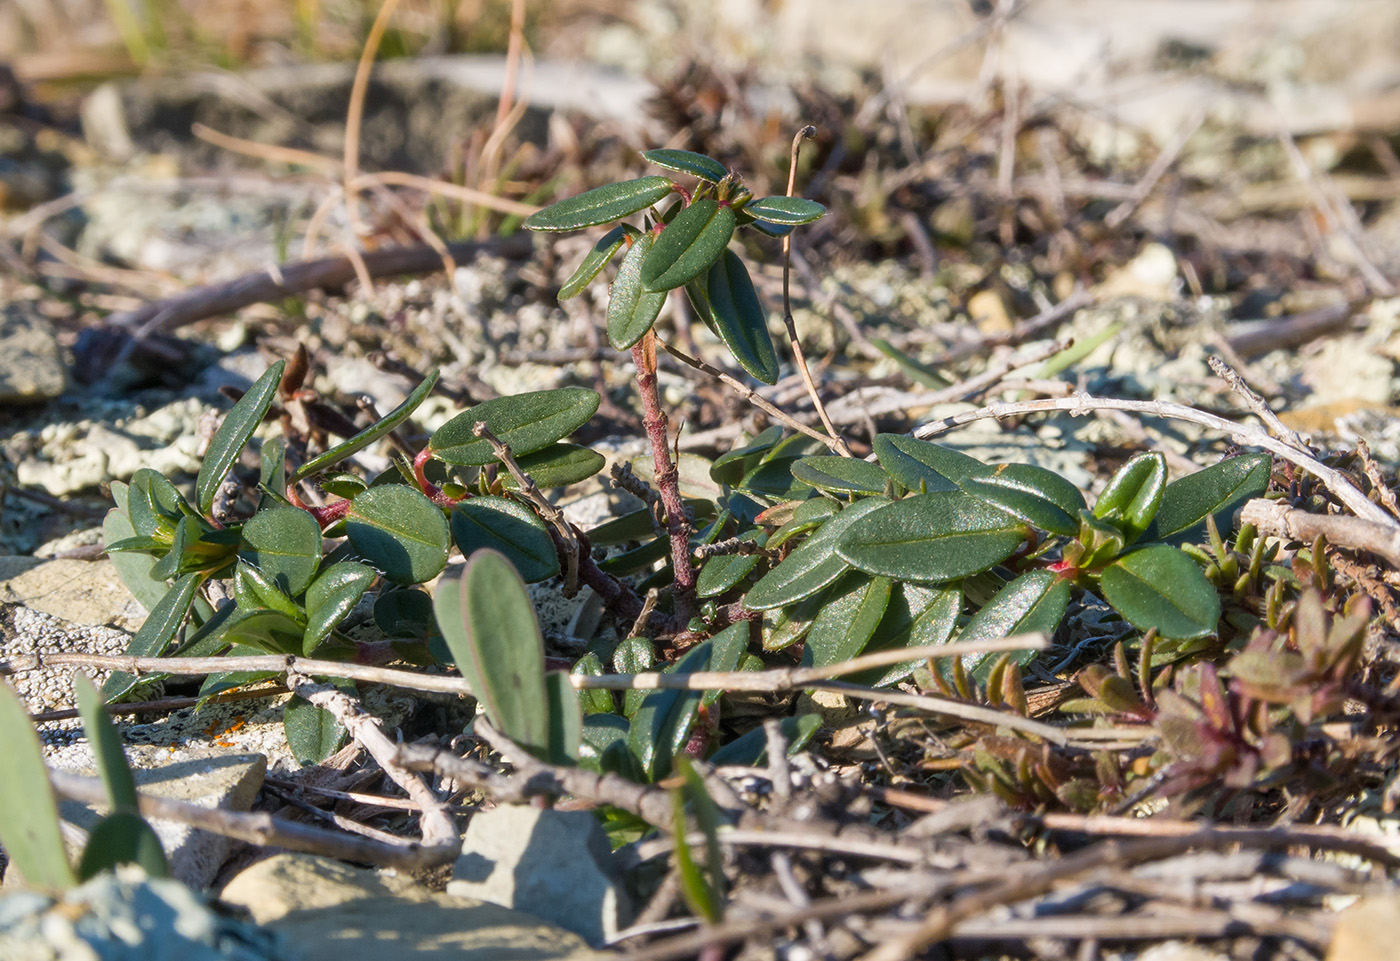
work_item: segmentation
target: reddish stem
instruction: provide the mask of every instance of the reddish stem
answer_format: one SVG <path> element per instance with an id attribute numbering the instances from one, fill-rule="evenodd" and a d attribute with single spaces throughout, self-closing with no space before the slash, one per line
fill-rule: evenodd
<path id="1" fill-rule="evenodd" d="M 661 407 L 656 370 L 655 337 L 650 331 L 632 350 L 636 371 L 636 381 L 643 408 L 643 422 L 651 444 L 657 491 L 665 511 L 674 576 L 673 587 L 676 620 L 683 631 L 697 611 L 695 594 L 696 572 L 691 560 L 689 543 L 692 532 L 679 488 L 679 472 L 670 455 L 667 419 Z"/>

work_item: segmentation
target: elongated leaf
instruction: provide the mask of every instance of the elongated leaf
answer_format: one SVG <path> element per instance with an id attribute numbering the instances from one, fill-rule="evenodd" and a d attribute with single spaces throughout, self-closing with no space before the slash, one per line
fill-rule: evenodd
<path id="1" fill-rule="evenodd" d="M 606 185 L 558 202 L 529 216 L 522 224 L 528 229 L 555 231 L 572 230 L 604 224 L 632 215 L 657 203 L 673 191 L 674 186 L 669 178 L 662 176 L 649 176 L 633 180 Z"/>
<path id="2" fill-rule="evenodd" d="M 919 647 L 947 642 L 955 628 L 962 605 L 962 592 L 957 584 L 936 588 L 905 582 L 895 582 L 882 620 L 862 653 L 867 654 L 900 648 Z M 846 677 L 850 681 L 867 686 L 878 687 L 895 683 L 907 677 L 920 661 L 909 661 L 886 668 L 876 668 Z"/>
<path id="3" fill-rule="evenodd" d="M 156 557 L 135 553 L 113 553 L 108 555 L 118 575 L 129 591 L 146 610 L 152 610 L 169 590 L 167 581 L 152 576 L 152 571 L 157 561 Z M 108 511 L 103 524 L 104 542 L 110 551 L 112 545 L 124 540 L 135 538 L 135 532 L 127 515 L 115 508 Z"/>
<path id="4" fill-rule="evenodd" d="M 267 610 L 273 611 L 304 625 L 305 614 L 302 608 L 294 602 L 269 579 L 256 568 L 244 561 L 239 561 L 234 580 L 234 597 L 240 609 L 244 611 Z"/>
<path id="5" fill-rule="evenodd" d="M 342 561 L 323 569 L 306 591 L 306 625 L 303 635 L 302 652 L 309 657 L 356 606 L 376 576 L 372 568 L 358 562 Z"/>
<path id="6" fill-rule="evenodd" d="M 41 890 L 58 892 L 74 884 L 76 879 L 68 860 L 60 829 L 57 805 L 49 780 L 41 745 L 24 705 L 7 683 L 0 681 L 0 742 L 5 746 L 0 752 L 0 840 L 11 865 L 20 871 L 29 885 Z"/>
<path id="7" fill-rule="evenodd" d="M 757 766 L 766 764 L 767 738 L 763 726 L 759 726 L 719 749 L 708 759 L 712 766 L 730 765 Z M 795 756 L 800 753 L 815 734 L 821 727 L 822 719 L 820 714 L 808 714 L 783 718 L 778 722 L 786 744 L 788 757 Z"/>
<path id="8" fill-rule="evenodd" d="M 227 414 L 210 442 L 201 464 L 196 483 L 196 498 L 200 514 L 208 515 L 219 487 L 227 473 L 267 413 L 276 397 L 278 387 L 286 362 L 278 361 L 260 377 Z"/>
<path id="9" fill-rule="evenodd" d="M 402 485 L 388 485 L 368 490 L 353 500 L 346 521 L 346 535 L 360 557 L 378 570 L 389 580 L 399 584 L 424 583 L 436 576 L 445 568 L 450 540 L 448 523 L 441 510 L 419 490 Z"/>
<path id="10" fill-rule="evenodd" d="M 641 233 L 628 225 L 620 225 L 604 234 L 594 245 L 559 291 L 558 297 L 561 301 L 573 297 L 582 292 L 614 257 L 623 246 L 629 234 L 637 238 Z"/>
<path id="11" fill-rule="evenodd" d="M 141 468 L 134 474 L 127 492 L 128 502 L 127 514 L 137 536 L 155 536 L 169 538 L 178 521 L 195 513 L 172 483 L 163 474 L 148 468 Z"/>
<path id="12" fill-rule="evenodd" d="M 596 546 L 610 546 L 652 537 L 655 533 L 654 522 L 649 508 L 642 508 L 605 522 L 587 531 L 590 543 Z M 714 501 L 691 498 L 683 498 L 684 503 L 694 514 L 697 521 L 707 521 L 715 517 Z"/>
<path id="13" fill-rule="evenodd" d="M 652 327 L 666 300 L 666 291 L 650 291 L 644 287 L 641 280 L 642 266 L 654 245 L 655 236 L 649 231 L 636 239 L 623 259 L 610 289 L 610 297 L 607 315 L 607 332 L 610 344 L 617 350 L 626 350 L 641 340 Z"/>
<path id="14" fill-rule="evenodd" d="M 767 314 L 743 262 L 734 252 L 724 248 L 705 275 L 705 304 L 712 327 L 742 368 L 755 378 L 767 384 L 777 383 L 779 367 L 771 335 L 767 325 Z"/>
<path id="15" fill-rule="evenodd" d="M 1078 533 L 1080 526 L 1079 513 L 1086 505 L 1082 493 L 1068 481 L 1051 471 L 1033 465 L 1005 464 L 996 467 L 993 472 L 965 477 L 959 483 L 963 490 L 977 498 L 1051 533 L 1072 537 Z"/>
<path id="16" fill-rule="evenodd" d="M 284 709 L 283 728 L 289 747 L 298 763 L 307 766 L 320 763 L 333 754 L 343 745 L 347 733 L 344 727 L 331 712 L 298 697 L 290 700 Z"/>
<path id="17" fill-rule="evenodd" d="M 781 425 L 774 425 L 715 459 L 710 470 L 711 478 L 718 483 L 733 485 L 758 464 L 760 457 L 783 438 L 783 429 Z"/>
<path id="18" fill-rule="evenodd" d="M 138 801 L 134 779 L 125 757 L 120 736 L 107 713 L 101 696 L 93 682 L 86 674 L 78 673 L 74 676 L 75 695 L 84 730 L 90 746 L 112 810 L 137 812 Z"/>
<path id="19" fill-rule="evenodd" d="M 162 655 L 177 635 L 187 616 L 203 577 L 197 574 L 186 574 L 177 581 L 152 611 L 128 645 L 127 655 L 137 657 L 154 657 Z M 112 672 L 102 687 L 103 698 L 110 703 L 115 702 L 128 693 L 138 684 L 138 678 L 123 672 Z"/>
<path id="20" fill-rule="evenodd" d="M 259 503 L 259 510 L 266 509 L 280 503 L 285 503 L 283 496 L 287 486 L 286 453 L 286 439 L 279 435 L 265 440 L 259 452 L 260 460 L 260 473 L 259 484 L 262 494 Z"/>
<path id="21" fill-rule="evenodd" d="M 1230 458 L 1167 485 L 1160 505 L 1151 524 L 1143 536 L 1145 540 L 1178 543 L 1204 530 L 1206 518 L 1213 516 L 1222 530 L 1228 528 L 1234 512 L 1248 500 L 1261 495 L 1268 487 L 1272 460 L 1268 455 L 1250 454 Z"/>
<path id="22" fill-rule="evenodd" d="M 493 462 L 495 456 L 489 442 L 473 434 L 475 423 L 482 422 L 519 457 L 542 449 L 572 433 L 589 420 L 599 407 L 600 396 L 590 388 L 566 387 L 497 398 L 468 409 L 454 417 L 435 432 L 428 443 L 433 456 L 447 463 L 462 466 L 477 466 Z"/>
<path id="23" fill-rule="evenodd" d="M 1071 592 L 1070 583 L 1053 572 L 1041 570 L 1023 574 L 1007 584 L 969 620 L 958 638 L 959 642 L 996 639 L 1016 634 L 1038 632 L 1053 635 L 1068 605 Z M 985 681 L 987 673 L 1002 653 L 964 654 L 964 665 L 974 677 Z M 1037 652 L 1029 650 L 1012 654 L 1012 661 L 1022 667 L 1033 660 Z"/>
<path id="24" fill-rule="evenodd" d="M 618 674 L 635 674 L 651 671 L 655 664 L 655 649 L 651 641 L 644 637 L 631 637 L 620 641 L 613 653 L 613 669 Z M 637 689 L 624 691 L 623 699 L 624 715 L 631 718 L 648 692 Z"/>
<path id="25" fill-rule="evenodd" d="M 538 582 L 557 575 L 560 570 L 557 551 L 546 526 L 529 508 L 509 498 L 494 496 L 477 496 L 454 507 L 451 523 L 453 538 L 463 555 L 469 557 L 478 550 L 489 548 L 498 551 L 510 560 L 527 583 Z"/>
<path id="26" fill-rule="evenodd" d="M 518 466 L 542 489 L 565 487 L 579 482 L 598 473 L 606 465 L 606 459 L 600 454 L 588 448 L 569 443 L 556 443 L 536 452 L 517 459 Z M 503 488 L 510 490 L 518 490 L 519 486 L 512 475 L 506 474 L 502 479 Z"/>
<path id="27" fill-rule="evenodd" d="M 1163 500 L 1167 475 L 1164 455 L 1157 452 L 1145 452 L 1134 456 L 1112 476 L 1096 501 L 1094 512 L 1096 516 L 1113 524 L 1123 531 L 1126 541 L 1130 545 L 1148 528 Z"/>
<path id="28" fill-rule="evenodd" d="M 583 720 L 579 692 L 575 691 L 566 672 L 554 671 L 545 675 L 545 687 L 549 728 L 547 757 L 551 764 L 573 766 L 579 763 Z"/>
<path id="29" fill-rule="evenodd" d="M 92 828 L 82 854 L 78 871 L 79 876 L 83 881 L 123 864 L 133 863 L 139 865 L 149 877 L 169 877 L 169 867 L 159 838 L 150 825 L 135 810 L 118 810 L 100 819 Z"/>
<path id="30" fill-rule="evenodd" d="M 859 459 L 830 455 L 819 455 L 801 458 L 792 465 L 792 473 L 795 478 L 818 489 L 837 493 L 872 494 L 883 494 L 890 478 L 879 466 Z"/>
<path id="31" fill-rule="evenodd" d="M 428 374 L 400 405 L 384 417 L 340 444 L 302 465 L 291 477 L 292 482 L 314 475 L 352 456 L 388 434 L 411 416 L 414 411 L 428 398 L 439 378 L 439 371 L 435 369 Z"/>
<path id="32" fill-rule="evenodd" d="M 1008 514 L 960 491 L 942 491 L 910 496 L 877 510 L 846 530 L 835 546 L 840 557 L 859 570 L 908 580 L 940 583 L 985 570 L 1009 557 L 1025 539 L 1019 523 Z"/>
<path id="33" fill-rule="evenodd" d="M 799 503 L 790 520 L 783 524 L 770 538 L 767 545 L 770 550 L 775 550 L 793 537 L 803 534 L 820 526 L 829 518 L 838 512 L 839 506 L 835 501 L 822 497 L 816 497 Z"/>
<path id="34" fill-rule="evenodd" d="M 860 654 L 874 633 L 884 615 L 890 599 L 891 583 L 888 578 L 852 573 L 844 577 L 814 622 L 806 637 L 804 662 L 819 667 L 840 663 Z"/>
<path id="35" fill-rule="evenodd" d="M 877 434 L 872 445 L 881 467 L 902 486 L 915 493 L 925 490 L 930 492 L 958 490 L 957 482 L 971 476 L 989 474 L 992 468 L 973 458 L 947 447 L 904 435 Z"/>
<path id="36" fill-rule="evenodd" d="M 765 611 L 763 615 L 762 645 L 764 650 L 770 652 L 782 650 L 804 639 L 835 588 L 829 586 L 793 604 Z"/>
<path id="37" fill-rule="evenodd" d="M 763 610 L 785 606 L 810 595 L 832 583 L 852 565 L 837 552 L 837 545 L 844 534 L 865 517 L 889 504 L 883 498 L 868 498 L 846 508 L 829 520 L 803 544 L 757 582 L 744 599 L 745 606 L 752 610 Z"/>
<path id="38" fill-rule="evenodd" d="M 702 598 L 714 597 L 723 594 L 743 581 L 762 559 L 761 553 L 745 554 L 717 555 L 706 560 L 696 580 L 696 595 Z M 740 535 L 740 540 L 762 546 L 767 538 L 761 531 L 753 530 Z"/>
<path id="39" fill-rule="evenodd" d="M 656 239 L 641 268 L 641 281 L 646 290 L 663 291 L 680 287 L 703 273 L 718 260 L 736 229 L 733 209 L 712 199 L 701 199 L 680 211 Z"/>
<path id="40" fill-rule="evenodd" d="M 434 603 L 438 624 L 459 668 L 494 728 L 541 758 L 548 754 L 550 727 L 548 698 L 545 683 L 543 640 L 528 593 L 514 565 L 503 554 L 484 548 L 471 556 L 459 576 L 446 578 L 439 584 Z"/>
<path id="41" fill-rule="evenodd" d="M 1159 544 L 1133 551 L 1116 560 L 1103 570 L 1099 585 L 1105 599 L 1135 627 L 1144 631 L 1155 627 L 1163 637 L 1170 639 L 1189 639 L 1208 635 L 1216 630 L 1221 611 L 1219 597 L 1196 563 L 1178 548 Z"/>
<path id="42" fill-rule="evenodd" d="M 727 176 L 728 172 L 722 163 L 705 155 L 687 150 L 664 148 L 645 151 L 642 155 L 644 159 L 653 164 L 671 170 L 688 174 L 712 183 L 717 183 Z"/>
<path id="43" fill-rule="evenodd" d="M 294 507 L 276 507 L 258 512 L 242 528 L 243 545 L 239 555 L 255 566 L 289 596 L 296 596 L 306 589 L 320 564 L 322 555 L 322 533 L 315 519 L 309 512 Z"/>
<path id="44" fill-rule="evenodd" d="M 749 201 L 743 208 L 744 212 L 758 220 L 773 224 L 792 226 L 813 222 L 823 217 L 827 209 L 821 204 L 801 197 L 770 196 Z"/>

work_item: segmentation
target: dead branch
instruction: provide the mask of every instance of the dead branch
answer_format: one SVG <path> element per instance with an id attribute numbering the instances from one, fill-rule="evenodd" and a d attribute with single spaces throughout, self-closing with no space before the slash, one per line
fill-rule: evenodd
<path id="1" fill-rule="evenodd" d="M 1400 529 L 1355 517 L 1315 514 L 1289 506 L 1282 501 L 1257 498 L 1246 503 L 1240 512 L 1240 522 L 1254 525 L 1263 534 L 1311 543 L 1321 534 L 1331 546 L 1366 551 L 1384 558 L 1393 568 L 1400 570 Z"/>

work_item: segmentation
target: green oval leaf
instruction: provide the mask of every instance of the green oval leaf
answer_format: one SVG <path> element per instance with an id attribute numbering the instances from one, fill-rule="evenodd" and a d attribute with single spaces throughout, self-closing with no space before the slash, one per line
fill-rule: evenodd
<path id="1" fill-rule="evenodd" d="M 267 413 L 276 397 L 279 384 L 286 362 L 278 361 L 263 374 L 238 401 L 225 417 L 214 435 L 202 460 L 196 483 L 196 500 L 201 514 L 208 515 L 219 487 L 227 473 Z"/>
<path id="2" fill-rule="evenodd" d="M 598 473 L 607 464 L 604 456 L 588 448 L 569 443 L 555 443 L 541 450 L 517 459 L 517 463 L 541 490 L 564 487 L 580 482 Z M 519 485 L 512 475 L 507 474 L 501 478 L 503 487 L 508 490 L 519 490 Z"/>
<path id="3" fill-rule="evenodd" d="M 317 765 L 336 752 L 343 744 L 347 733 L 344 727 L 331 712 L 298 697 L 290 700 L 285 706 L 283 726 L 288 745 L 295 759 L 303 766 Z"/>
<path id="4" fill-rule="evenodd" d="M 641 281 L 646 290 L 663 291 L 680 287 L 703 273 L 718 260 L 733 234 L 735 227 L 735 217 L 732 208 L 709 198 L 696 201 L 677 214 L 656 239 L 641 268 Z"/>
<path id="5" fill-rule="evenodd" d="M 304 611 L 257 569 L 243 560 L 237 566 L 234 582 L 234 597 L 241 611 L 267 610 L 276 612 L 302 625 L 305 621 Z"/>
<path id="6" fill-rule="evenodd" d="M 169 867 L 159 838 L 149 824 L 135 811 L 120 810 L 103 817 L 93 826 L 81 856 L 78 873 L 81 879 L 86 880 L 122 864 L 134 863 L 143 868 L 149 877 L 169 877 Z"/>
<path id="7" fill-rule="evenodd" d="M 585 717 L 597 714 L 608 714 L 615 715 L 616 708 L 611 691 L 600 689 L 581 689 L 578 693 L 581 711 Z M 588 651 L 575 662 L 570 672 L 571 676 L 592 677 L 599 677 L 605 674 L 601 660 L 596 652 Z"/>
<path id="8" fill-rule="evenodd" d="M 712 183 L 718 183 L 728 175 L 728 171 L 721 162 L 697 152 L 679 149 L 663 148 L 644 151 L 641 157 L 657 166 L 694 176 Z"/>
<path id="9" fill-rule="evenodd" d="M 1111 477 L 1095 504 L 1094 515 L 1113 524 L 1123 531 L 1127 544 L 1133 543 L 1149 526 L 1161 504 L 1164 496 L 1167 474 L 1164 456 L 1157 452 L 1145 452 L 1134 456 Z"/>
<path id="10" fill-rule="evenodd" d="M 641 280 L 642 265 L 654 245 L 654 235 L 649 231 L 638 237 L 624 257 L 610 289 L 610 298 L 607 313 L 607 334 L 611 345 L 617 350 L 627 350 L 641 339 L 652 327 L 664 304 L 667 296 L 665 291 L 655 292 L 645 289 Z"/>
<path id="11" fill-rule="evenodd" d="M 239 552 L 242 558 L 255 566 L 287 595 L 296 596 L 306 589 L 320 564 L 322 555 L 322 532 L 314 517 L 307 511 L 292 507 L 275 507 L 258 512 L 242 528 L 242 546 Z"/>
<path id="12" fill-rule="evenodd" d="M 989 569 L 1012 554 L 1025 538 L 1019 523 L 1009 515 L 960 491 L 942 491 L 909 496 L 869 515 L 846 531 L 835 547 L 842 558 L 859 570 L 908 580 L 939 583 Z"/>
<path id="13" fill-rule="evenodd" d="M 696 581 L 696 593 L 698 597 L 705 598 L 719 596 L 741 583 L 757 565 L 762 558 L 761 553 L 745 554 L 719 555 L 706 559 Z M 764 533 L 757 530 L 751 530 L 739 536 L 741 541 L 763 545 L 766 540 Z"/>
<path id="14" fill-rule="evenodd" d="M 792 465 L 792 475 L 797 479 L 815 488 L 837 493 L 854 494 L 884 494 L 889 478 L 879 466 L 859 459 L 834 455 L 818 455 L 801 458 Z"/>
<path id="15" fill-rule="evenodd" d="M 596 242 L 561 288 L 558 295 L 559 300 L 569 299 L 582 292 L 613 258 L 626 241 L 629 234 L 634 237 L 640 236 L 640 232 L 628 225 L 619 225 L 606 233 Z"/>
<path id="16" fill-rule="evenodd" d="M 953 449 L 905 435 L 877 434 L 872 446 L 882 468 L 902 486 L 915 493 L 959 490 L 958 482 L 966 478 L 991 473 L 992 467 Z"/>
<path id="17" fill-rule="evenodd" d="M 948 640 L 956 626 L 962 605 L 962 592 L 957 584 L 935 588 L 907 582 L 895 582 L 885 614 L 863 653 L 940 644 Z M 920 661 L 909 661 L 886 668 L 877 668 L 849 676 L 847 680 L 867 686 L 878 687 L 896 683 L 911 674 Z"/>
<path id="18" fill-rule="evenodd" d="M 1068 537 L 1076 535 L 1080 529 L 1079 513 L 1086 505 L 1083 495 L 1073 484 L 1051 471 L 1033 465 L 1017 464 L 1004 464 L 996 467 L 991 473 L 966 477 L 959 482 L 962 490 L 1043 530 Z"/>
<path id="19" fill-rule="evenodd" d="M 42 747 L 24 705 L 7 683 L 0 681 L 0 741 L 5 745 L 0 754 L 0 841 L 11 863 L 33 888 L 57 893 L 77 881 L 68 860 L 60 829 L 57 805 L 49 780 Z"/>
<path id="20" fill-rule="evenodd" d="M 135 657 L 157 657 L 163 654 L 178 634 L 193 603 L 198 588 L 204 579 L 202 575 L 193 573 L 181 576 L 151 612 L 128 644 L 127 655 Z M 133 675 L 118 671 L 112 673 L 103 684 L 102 694 L 107 703 L 114 703 L 135 688 L 139 679 Z"/>
<path id="21" fill-rule="evenodd" d="M 1007 584 L 970 619 L 959 636 L 958 641 L 992 640 L 1017 634 L 1036 632 L 1053 635 L 1069 603 L 1071 592 L 1071 583 L 1051 571 L 1039 570 L 1023 574 Z M 1003 652 L 964 655 L 964 666 L 981 681 Z M 1021 666 L 1028 664 L 1038 653 L 1033 650 L 1012 653 L 1012 661 Z"/>
<path id="22" fill-rule="evenodd" d="M 635 674 L 651 671 L 655 663 L 655 649 L 653 643 L 646 637 L 629 637 L 620 641 L 614 651 L 612 660 L 614 672 L 621 674 Z M 634 715 L 647 693 L 639 689 L 632 689 L 623 692 L 623 714 L 629 718 Z"/>
<path id="23" fill-rule="evenodd" d="M 401 584 L 424 583 L 439 574 L 446 565 L 449 542 L 448 522 L 439 508 L 417 489 L 402 485 L 392 484 L 367 490 L 353 500 L 346 521 L 346 535 L 360 557 L 377 569 L 389 580 Z"/>
<path id="24" fill-rule="evenodd" d="M 825 605 L 834 588 L 827 588 L 818 591 L 793 604 L 765 611 L 763 615 L 762 645 L 764 650 L 770 652 L 782 650 L 805 638 L 813 623 Z"/>
<path id="25" fill-rule="evenodd" d="M 572 230 L 604 224 L 632 215 L 657 203 L 674 190 L 674 186 L 669 178 L 662 176 L 648 176 L 642 178 L 606 185 L 558 202 L 529 216 L 522 224 L 528 229 L 553 231 Z"/>
<path id="26" fill-rule="evenodd" d="M 516 501 L 505 497 L 485 495 L 474 497 L 456 506 L 452 512 L 451 525 L 453 538 L 463 555 L 469 557 L 476 551 L 489 548 L 498 551 L 512 562 L 525 582 L 534 583 L 557 575 L 560 571 L 558 556 L 554 543 L 545 524 L 532 510 Z"/>
<path id="27" fill-rule="evenodd" d="M 435 432 L 430 439 L 429 448 L 436 459 L 459 466 L 477 466 L 490 463 L 496 458 L 489 442 L 473 434 L 475 423 L 482 422 L 519 457 L 538 451 L 571 434 L 589 420 L 599 407 L 600 397 L 594 390 L 581 387 L 566 387 L 497 398 L 472 407 L 455 416 Z"/>
<path id="28" fill-rule="evenodd" d="M 485 548 L 470 556 L 459 577 L 444 578 L 433 601 L 438 625 L 462 674 L 494 728 L 538 756 L 546 755 L 549 743 L 549 723 L 542 637 L 526 587 L 514 565 L 502 554 Z"/>
<path id="29" fill-rule="evenodd" d="M 354 609 L 376 576 L 374 570 L 363 564 L 351 561 L 342 561 L 329 566 L 318 575 L 306 590 L 306 625 L 303 635 L 302 652 L 309 657 L 344 618 Z"/>
<path id="30" fill-rule="evenodd" d="M 828 521 L 784 560 L 760 579 L 750 590 L 744 600 L 745 606 L 753 610 L 763 610 L 785 606 L 806 597 L 831 584 L 852 565 L 837 552 L 838 540 L 859 521 L 879 509 L 890 505 L 883 498 L 868 498 L 846 508 Z"/>
<path id="31" fill-rule="evenodd" d="M 753 200 L 744 205 L 743 211 L 757 220 L 779 225 L 792 226 L 813 222 L 824 216 L 826 209 L 822 204 L 803 198 L 778 195 Z"/>
<path id="32" fill-rule="evenodd" d="M 157 559 L 146 553 L 108 553 L 113 566 L 123 583 L 140 604 L 148 611 L 156 606 L 169 589 L 166 581 L 151 575 Z M 110 552 L 113 544 L 137 537 L 128 516 L 117 508 L 108 511 L 103 524 L 103 536 L 106 547 Z"/>
<path id="33" fill-rule="evenodd" d="M 292 483 L 315 474 L 351 456 L 387 435 L 407 419 L 430 395 L 440 376 L 438 370 L 433 370 L 419 384 L 402 403 L 387 415 L 345 441 L 304 464 L 296 470 L 290 479 Z"/>
<path id="34" fill-rule="evenodd" d="M 745 266 L 737 254 L 725 248 L 706 273 L 704 307 L 708 313 L 710 324 L 742 368 L 757 379 L 768 384 L 777 383 L 779 367 L 772 339 L 767 324 L 767 315 Z"/>
<path id="35" fill-rule="evenodd" d="M 821 668 L 851 659 L 861 653 L 879 625 L 890 601 L 891 581 L 884 577 L 871 577 L 861 574 L 848 574 L 839 583 L 807 633 L 803 662 Z"/>
<path id="36" fill-rule="evenodd" d="M 1160 506 L 1143 537 L 1147 540 L 1177 543 L 1186 540 L 1204 529 L 1206 518 L 1214 516 L 1222 531 L 1231 525 L 1234 512 L 1249 499 L 1262 495 L 1268 486 L 1271 469 L 1271 457 L 1261 454 L 1249 454 L 1230 458 L 1166 485 Z"/>
<path id="37" fill-rule="evenodd" d="M 545 689 L 549 727 L 546 757 L 549 762 L 556 765 L 573 766 L 579 762 L 582 733 L 583 719 L 579 692 L 575 691 L 567 673 L 555 671 L 545 675 Z"/>
<path id="38" fill-rule="evenodd" d="M 1100 576 L 1099 586 L 1106 601 L 1136 628 L 1145 631 L 1155 627 L 1163 637 L 1174 640 L 1197 638 L 1213 633 L 1217 627 L 1221 611 L 1219 597 L 1196 563 L 1178 548 L 1159 544 L 1132 551 L 1107 566 Z"/>

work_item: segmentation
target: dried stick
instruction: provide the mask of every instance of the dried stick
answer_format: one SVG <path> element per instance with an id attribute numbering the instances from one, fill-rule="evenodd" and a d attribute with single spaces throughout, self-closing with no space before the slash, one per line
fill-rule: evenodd
<path id="1" fill-rule="evenodd" d="M 362 241 L 366 234 L 357 209 L 358 193 L 355 183 L 358 174 L 360 135 L 364 104 L 370 73 L 384 33 L 399 0 L 384 0 L 372 24 L 361 53 L 353 80 L 348 107 L 342 166 L 343 170 L 343 183 L 346 211 L 352 233 L 357 240 Z"/>
<path id="2" fill-rule="evenodd" d="M 400 844 L 392 844 L 351 834 L 278 819 L 265 812 L 236 812 L 160 797 L 138 792 L 139 811 L 146 817 L 186 824 L 208 832 L 262 846 L 272 846 L 350 861 L 406 870 L 420 870 L 450 863 L 457 853 L 440 847 L 429 848 L 407 838 Z M 104 805 L 108 803 L 107 791 L 101 780 L 50 770 L 49 776 L 55 792 L 62 797 L 87 804 Z"/>
<path id="3" fill-rule="evenodd" d="M 1311 543 L 1321 534 L 1331 546 L 1366 551 L 1384 558 L 1393 568 L 1400 570 L 1400 529 L 1392 525 L 1382 525 L 1360 518 L 1341 515 L 1319 515 L 1289 506 L 1282 501 L 1257 498 L 1246 503 L 1240 513 L 1240 522 L 1253 525 L 1264 534 Z"/>
<path id="4" fill-rule="evenodd" d="M 445 806 L 421 778 L 401 766 L 397 760 L 397 746 L 384 734 L 375 718 L 363 710 L 353 698 L 329 684 L 320 684 L 303 674 L 288 672 L 287 684 L 297 695 L 332 714 L 365 749 L 384 771 L 421 809 L 420 822 L 424 849 L 441 851 L 445 860 L 455 856 L 460 848 L 460 841 L 455 822 Z"/>
<path id="5" fill-rule="evenodd" d="M 1068 397 L 1015 402 L 1000 402 L 924 424 L 912 431 L 914 437 L 925 439 L 979 420 L 1062 410 L 1074 416 L 1082 416 L 1097 410 L 1120 410 L 1195 423 L 1223 433 L 1239 443 L 1262 448 L 1309 471 L 1320 479 L 1337 498 L 1358 516 L 1387 528 L 1400 530 L 1400 525 L 1382 509 L 1367 498 L 1345 475 L 1273 437 L 1263 430 L 1183 405 L 1164 401 L 1142 401 L 1096 397 L 1084 392 L 1077 391 Z"/>
<path id="6" fill-rule="evenodd" d="M 164 713 L 198 705 L 202 702 L 216 704 L 268 698 L 288 693 L 288 689 L 280 684 L 269 687 L 230 691 L 210 697 L 169 697 L 146 701 L 109 704 L 103 705 L 106 713 L 114 716 Z M 31 722 L 37 724 L 80 718 L 80 712 L 76 709 L 60 709 L 30 715 Z"/>
<path id="7" fill-rule="evenodd" d="M 1204 122 L 1206 115 L 1203 109 L 1198 108 L 1193 114 L 1173 136 L 1149 167 L 1139 182 L 1133 187 L 1131 195 L 1106 215 L 1103 222 L 1107 228 L 1115 229 L 1123 224 L 1147 198 L 1160 180 L 1175 162 L 1181 151 Z"/>
<path id="8" fill-rule="evenodd" d="M 643 421 L 651 445 L 657 491 L 665 511 L 673 573 L 673 594 L 676 621 L 684 631 L 696 612 L 695 586 L 697 573 L 690 556 L 691 525 L 679 490 L 679 470 L 671 455 L 666 414 L 662 408 L 658 385 L 654 334 L 648 332 L 632 350 L 636 373 L 636 384 L 643 408 Z"/>
<path id="9" fill-rule="evenodd" d="M 1239 374 L 1218 357 L 1211 356 L 1206 359 L 1210 367 L 1237 394 L 1244 400 L 1246 404 L 1278 438 L 1301 452 L 1311 454 L 1311 449 L 1301 436 L 1283 423 L 1263 398 L 1250 388 Z"/>
<path id="10" fill-rule="evenodd" d="M 783 318 L 796 364 L 802 377 L 803 382 L 826 432 L 834 443 L 830 447 L 842 456 L 851 457 L 851 453 L 827 413 L 801 347 L 791 308 L 790 287 L 792 232 L 783 235 L 782 244 L 784 262 L 783 271 Z M 808 125 L 799 130 L 792 140 L 789 175 L 786 194 L 790 198 L 794 195 L 797 164 L 802 141 L 815 136 L 817 132 L 815 127 Z"/>

